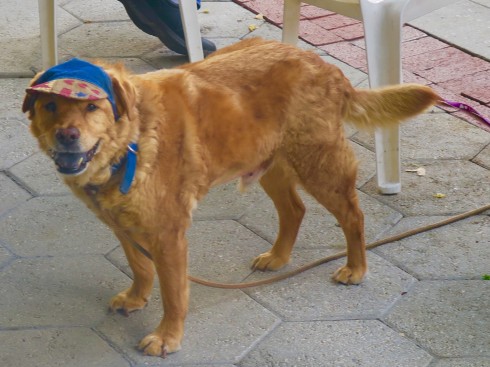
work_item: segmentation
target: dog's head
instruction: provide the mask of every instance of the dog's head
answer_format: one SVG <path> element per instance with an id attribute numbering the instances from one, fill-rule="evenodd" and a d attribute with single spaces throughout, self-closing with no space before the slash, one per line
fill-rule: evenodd
<path id="1" fill-rule="evenodd" d="M 42 150 L 52 157 L 59 173 L 67 177 L 87 176 L 81 182 L 87 183 L 93 175 L 105 172 L 105 176 L 109 177 L 110 164 L 117 154 L 124 151 L 126 143 L 131 139 L 131 122 L 136 116 L 136 93 L 122 67 L 111 67 L 107 71 L 98 66 L 82 60 L 74 59 L 37 74 L 27 89 L 22 111 L 27 112 L 31 123 L 31 131 L 37 139 Z"/>

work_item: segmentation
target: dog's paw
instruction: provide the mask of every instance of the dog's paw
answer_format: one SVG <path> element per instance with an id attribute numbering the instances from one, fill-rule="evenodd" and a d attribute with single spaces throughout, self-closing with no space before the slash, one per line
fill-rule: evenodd
<path id="1" fill-rule="evenodd" d="M 348 285 L 351 284 L 360 284 L 362 281 L 366 272 L 366 267 L 359 267 L 354 269 L 346 265 L 337 270 L 333 275 L 332 278 L 337 282 Z"/>
<path id="2" fill-rule="evenodd" d="M 260 255 L 254 259 L 251 267 L 255 270 L 262 270 L 260 271 L 270 270 L 274 271 L 279 269 L 286 265 L 289 261 L 289 258 L 285 259 L 272 254 L 271 252 L 267 252 Z"/>
<path id="3" fill-rule="evenodd" d="M 109 310 L 113 312 L 118 312 L 126 316 L 131 312 L 142 309 L 145 307 L 148 301 L 146 298 L 133 296 L 130 292 L 130 288 L 121 292 L 112 298 L 109 304 Z"/>
<path id="4" fill-rule="evenodd" d="M 139 344 L 138 349 L 143 352 L 144 355 L 157 356 L 165 358 L 168 353 L 172 353 L 177 351 L 181 349 L 180 340 L 170 337 L 164 337 L 160 336 L 158 332 L 153 332 L 142 339 Z"/>

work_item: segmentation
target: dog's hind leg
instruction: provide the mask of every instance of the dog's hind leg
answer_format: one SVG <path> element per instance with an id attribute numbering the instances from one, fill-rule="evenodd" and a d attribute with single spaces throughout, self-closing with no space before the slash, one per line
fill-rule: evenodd
<path id="1" fill-rule="evenodd" d="M 115 233 L 120 241 L 123 248 L 130 267 L 133 273 L 133 284 L 127 289 L 114 296 L 110 302 L 110 309 L 126 315 L 130 312 L 144 308 L 147 303 L 153 287 L 154 276 L 155 272 L 153 263 L 150 259 L 146 257 L 130 243 L 131 239 L 123 233 Z"/>
<path id="2" fill-rule="evenodd" d="M 347 242 L 347 264 L 336 271 L 333 276 L 335 281 L 345 284 L 357 284 L 361 282 L 367 270 L 364 233 L 364 217 L 359 205 L 355 184 L 357 169 L 357 162 L 351 148 L 346 141 L 339 140 L 335 147 L 321 146 L 309 146 L 307 155 L 303 155 L 295 167 L 301 182 L 306 190 L 318 201 L 335 216 L 343 231 Z"/>
<path id="3" fill-rule="evenodd" d="M 252 268 L 262 270 L 276 270 L 282 267 L 289 262 L 291 252 L 297 237 L 298 231 L 305 212 L 305 208 L 303 203 L 296 191 L 296 180 L 287 172 L 288 168 L 285 169 L 276 163 L 273 165 L 260 180 L 261 185 L 273 201 L 279 216 L 279 232 L 272 249 L 258 256 L 253 262 Z"/>

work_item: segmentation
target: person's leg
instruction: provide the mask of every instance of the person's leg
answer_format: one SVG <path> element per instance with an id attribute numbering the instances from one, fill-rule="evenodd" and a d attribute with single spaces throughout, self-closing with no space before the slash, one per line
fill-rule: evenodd
<path id="1" fill-rule="evenodd" d="M 129 16 L 136 26 L 146 33 L 158 37 L 168 48 L 177 53 L 187 55 L 187 51 L 184 33 L 177 0 L 119 0 L 124 6 Z M 216 50 L 214 43 L 202 37 L 203 50 L 206 55 Z M 200 7 L 200 0 L 197 0 L 197 6 Z"/>

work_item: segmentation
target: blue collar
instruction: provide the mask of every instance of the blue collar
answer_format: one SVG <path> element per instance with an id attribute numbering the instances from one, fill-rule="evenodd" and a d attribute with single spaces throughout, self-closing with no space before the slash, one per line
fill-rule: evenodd
<path id="1" fill-rule="evenodd" d="M 119 189 L 122 194 L 127 194 L 129 191 L 135 176 L 136 169 L 137 163 L 137 157 L 138 147 L 137 143 L 130 143 L 127 147 L 127 153 L 121 160 L 121 161 L 111 166 L 112 175 L 119 171 L 124 165 L 125 167 L 123 179 L 120 185 Z"/>

